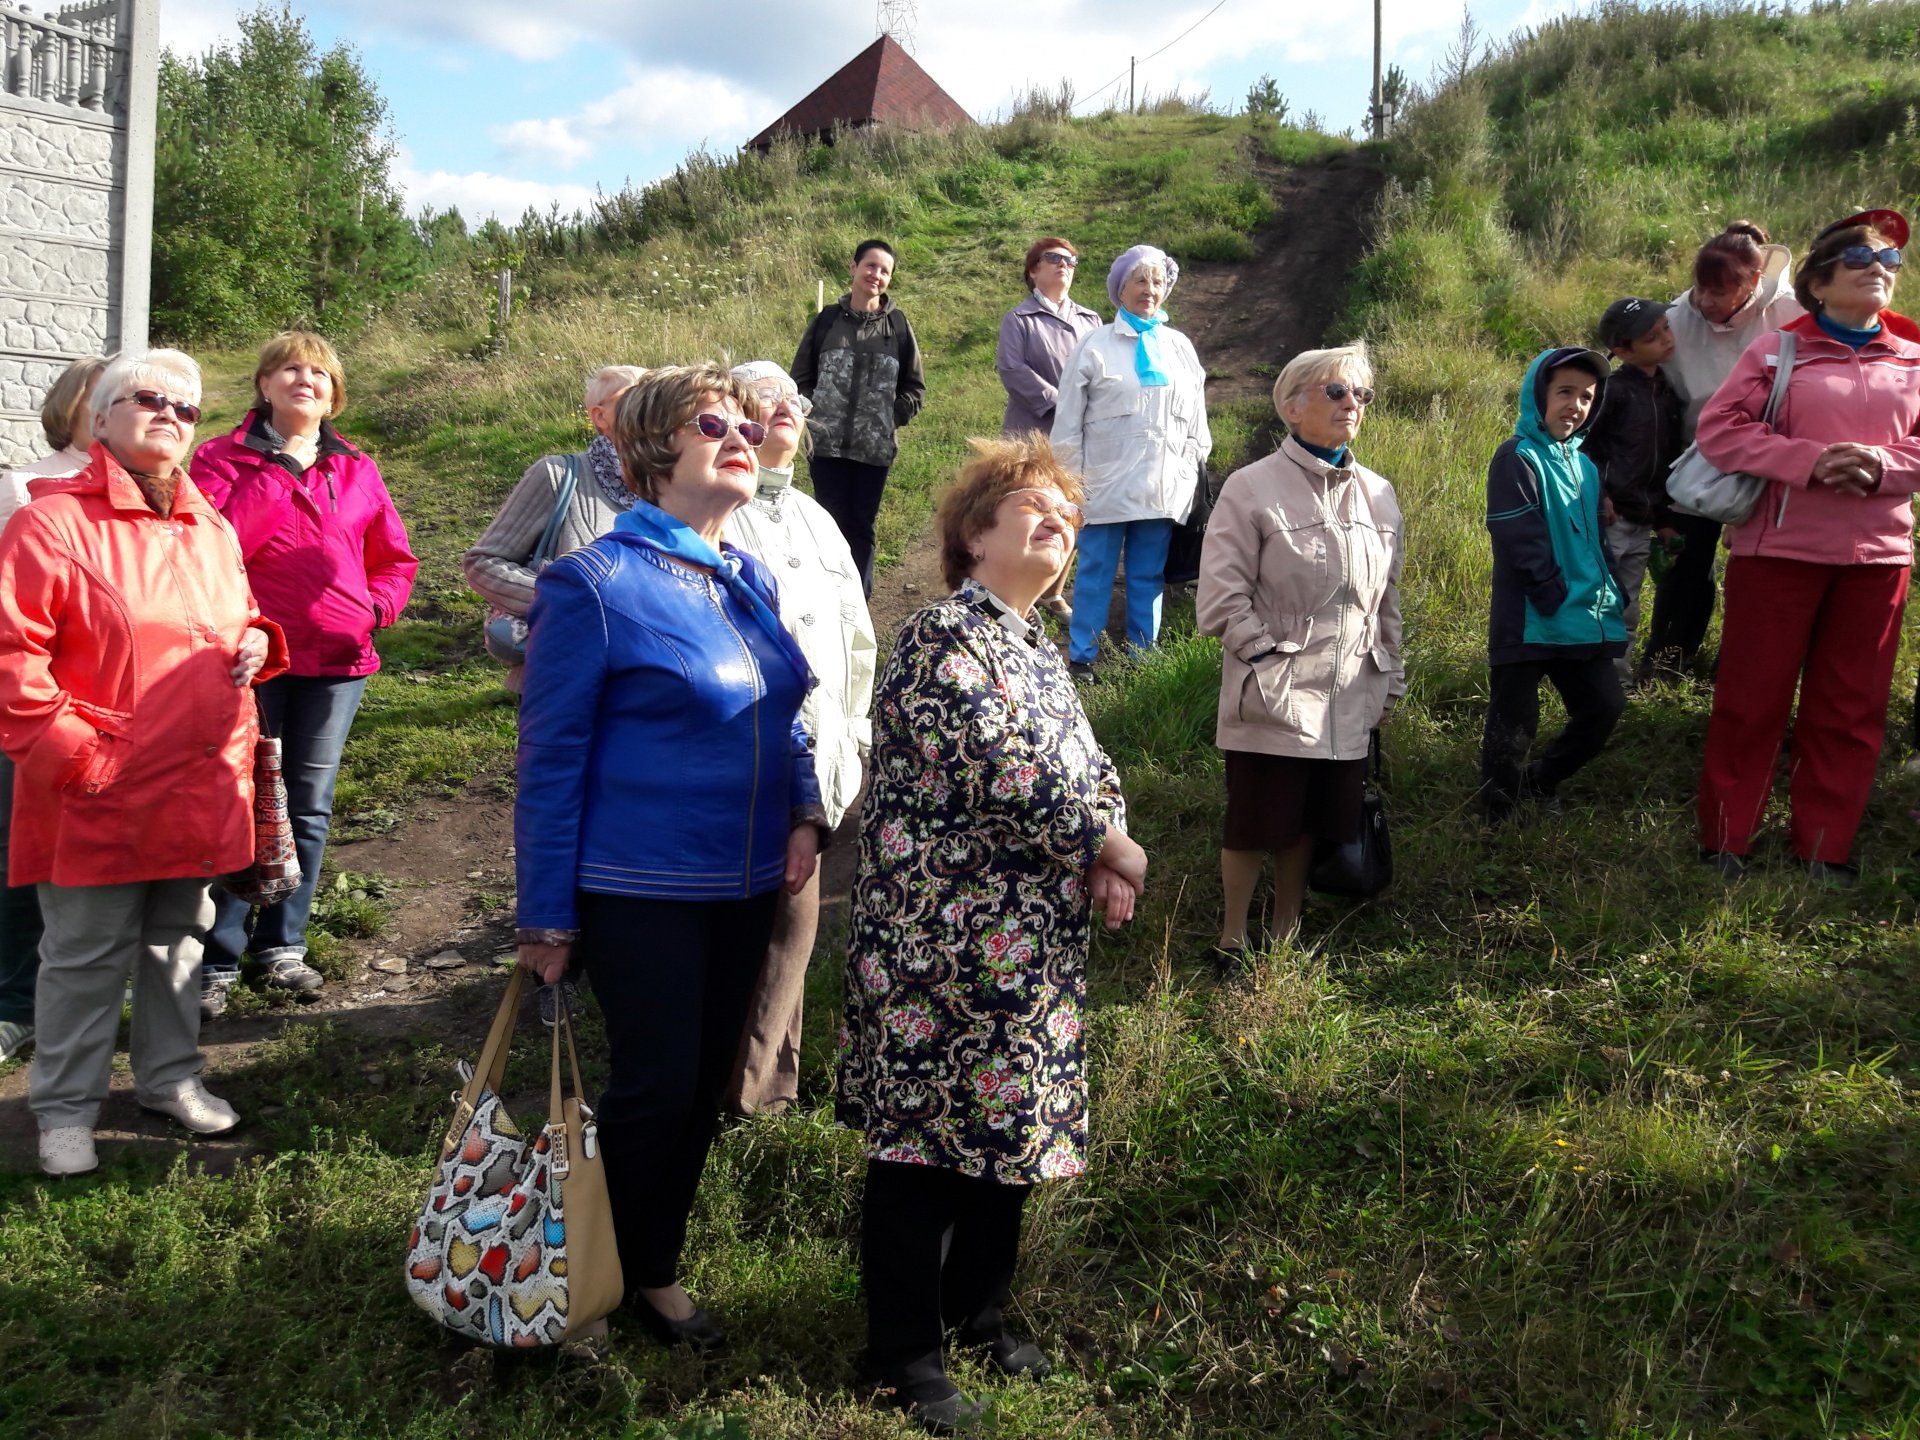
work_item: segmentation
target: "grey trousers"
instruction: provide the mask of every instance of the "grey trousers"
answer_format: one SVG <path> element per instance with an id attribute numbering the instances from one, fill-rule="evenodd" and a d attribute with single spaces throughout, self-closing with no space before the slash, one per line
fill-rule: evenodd
<path id="1" fill-rule="evenodd" d="M 169 1098 L 178 1085 L 199 1075 L 204 1062 L 199 1052 L 199 977 L 203 938 L 215 914 L 208 880 L 188 878 L 72 888 L 43 882 L 37 888 L 45 926 L 35 998 L 37 1036 L 29 1083 L 30 1105 L 42 1129 L 95 1124 L 108 1089 L 126 982 L 131 971 L 133 994 L 129 1052 L 137 1099 L 145 1103 Z"/>
<path id="2" fill-rule="evenodd" d="M 1623 688 L 1633 684 L 1635 653 L 1640 614 L 1640 598 L 1649 561 L 1652 531 L 1649 525 L 1616 519 L 1606 530 L 1608 544 L 1614 556 L 1623 590 L 1624 612 L 1627 646 L 1625 653 L 1613 663 Z"/>
<path id="3" fill-rule="evenodd" d="M 797 896 L 780 891 L 770 944 L 748 1015 L 734 1077 L 722 1100 L 728 1109 L 747 1116 L 797 1100 L 805 977 L 817 933 L 820 911 L 820 872 L 817 866 L 812 879 Z"/>

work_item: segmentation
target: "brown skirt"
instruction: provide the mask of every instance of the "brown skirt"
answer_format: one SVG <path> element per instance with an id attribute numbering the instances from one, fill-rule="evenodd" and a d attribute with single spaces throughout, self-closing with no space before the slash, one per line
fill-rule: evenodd
<path id="1" fill-rule="evenodd" d="M 1362 823 L 1364 788 L 1368 762 L 1365 758 L 1343 761 L 1225 750 L 1227 802 L 1222 848 L 1239 851 L 1285 851 L 1304 838 L 1341 843 L 1357 838 Z"/>

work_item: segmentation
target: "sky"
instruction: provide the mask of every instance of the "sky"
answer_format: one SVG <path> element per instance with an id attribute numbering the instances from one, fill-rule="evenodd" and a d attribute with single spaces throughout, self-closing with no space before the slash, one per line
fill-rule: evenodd
<path id="1" fill-rule="evenodd" d="M 389 104 L 397 181 L 412 211 L 458 207 L 470 224 L 492 215 L 511 222 L 529 208 L 583 209 L 595 195 L 658 178 L 697 146 L 727 153 L 754 135 L 878 36 L 875 0 L 788 0 L 756 7 L 667 5 L 653 0 L 424 0 L 291 0 L 321 49 L 350 44 Z M 1212 103 L 1238 109 L 1257 78 L 1272 75 L 1297 118 L 1312 110 L 1333 130 L 1364 126 L 1370 84 L 1372 17 L 1364 0 L 993 0 L 907 0 L 914 57 L 977 120 L 1006 113 L 1031 84 L 1052 91 L 1070 79 L 1084 114 L 1125 95 L 1129 56 L 1142 58 L 1137 81 L 1149 94 L 1210 92 Z M 1416 82 L 1426 80 L 1458 35 L 1465 0 L 1383 0 L 1384 65 L 1398 64 Z M 237 38 L 236 18 L 251 0 L 161 0 L 161 39 L 179 56 L 197 55 Z M 1482 35 L 1497 39 L 1591 4 L 1592 0 L 1486 0 L 1471 7 Z"/>

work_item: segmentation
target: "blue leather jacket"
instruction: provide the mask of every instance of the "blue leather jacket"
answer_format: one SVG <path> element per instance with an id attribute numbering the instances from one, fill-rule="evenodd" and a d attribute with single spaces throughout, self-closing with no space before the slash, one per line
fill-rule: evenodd
<path id="1" fill-rule="evenodd" d="M 658 899 L 722 901 L 765 893 L 783 883 L 788 834 L 800 820 L 823 819 L 810 741 L 797 716 L 809 681 L 740 603 L 715 581 L 663 558 L 644 538 L 615 532 L 557 560 L 540 574 L 531 611 L 519 739 L 515 834 L 520 928 L 577 929 L 575 890 Z M 744 577 L 772 604 L 776 589 L 758 561 L 742 556 Z"/>

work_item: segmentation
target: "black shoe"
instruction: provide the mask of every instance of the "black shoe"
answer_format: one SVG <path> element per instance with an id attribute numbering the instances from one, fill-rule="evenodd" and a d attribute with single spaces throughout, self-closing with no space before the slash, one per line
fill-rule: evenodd
<path id="1" fill-rule="evenodd" d="M 1049 1358 L 1035 1343 L 1003 1330 L 999 1335 L 984 1340 L 972 1337 L 962 1330 L 957 1341 L 963 1347 L 983 1352 L 988 1360 L 1003 1374 L 1010 1377 L 1026 1377 L 1038 1381 L 1050 1376 L 1053 1367 Z"/>
<path id="2" fill-rule="evenodd" d="M 1209 941 L 1201 956 L 1213 969 L 1216 979 L 1224 983 L 1235 980 L 1248 973 L 1250 967 L 1244 947 L 1239 945 L 1224 946 Z"/>
<path id="3" fill-rule="evenodd" d="M 1716 872 L 1723 881 L 1733 883 L 1743 878 L 1748 868 L 1747 857 L 1731 852 L 1703 848 L 1700 853 L 1701 860 Z"/>
<path id="4" fill-rule="evenodd" d="M 728 1342 L 726 1334 L 709 1313 L 697 1307 L 691 1315 L 681 1320 L 671 1320 L 663 1315 L 642 1296 L 634 1292 L 627 1297 L 626 1308 L 657 1341 L 668 1347 L 685 1345 L 702 1354 L 710 1354 L 723 1350 Z"/>
<path id="5" fill-rule="evenodd" d="M 1802 867 L 1811 879 L 1829 889 L 1852 889 L 1858 884 L 1860 873 L 1856 866 L 1842 862 L 1828 862 L 1817 860 L 1801 860 Z"/>
<path id="6" fill-rule="evenodd" d="M 923 1430 L 932 1435 L 947 1436 L 971 1432 L 974 1423 L 984 1415 L 986 1408 L 983 1404 L 964 1395 L 945 1377 L 906 1384 L 882 1384 L 876 1394 L 877 1399 L 900 1410 Z"/>
<path id="7" fill-rule="evenodd" d="M 1095 678 L 1096 671 L 1094 663 L 1089 661 L 1069 661 L 1068 666 L 1069 675 L 1076 681 L 1089 681 Z"/>

